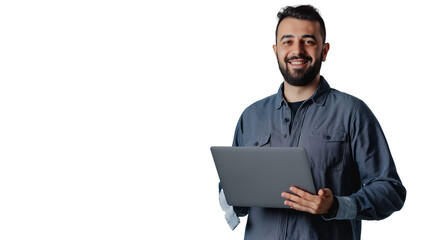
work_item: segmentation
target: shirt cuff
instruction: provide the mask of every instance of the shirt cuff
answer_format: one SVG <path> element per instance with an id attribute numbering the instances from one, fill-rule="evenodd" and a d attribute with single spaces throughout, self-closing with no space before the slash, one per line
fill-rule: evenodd
<path id="1" fill-rule="evenodd" d="M 328 218 L 322 217 L 326 220 L 346 220 L 355 219 L 357 214 L 357 208 L 354 199 L 347 197 L 335 196 L 338 200 L 339 207 L 336 216 L 332 218 Z"/>
<path id="2" fill-rule="evenodd" d="M 239 225 L 240 221 L 233 208 L 233 206 L 228 205 L 226 201 L 224 192 L 222 189 L 219 194 L 219 201 L 222 209 L 225 213 L 225 218 L 228 224 L 233 231 L 238 225 Z"/>

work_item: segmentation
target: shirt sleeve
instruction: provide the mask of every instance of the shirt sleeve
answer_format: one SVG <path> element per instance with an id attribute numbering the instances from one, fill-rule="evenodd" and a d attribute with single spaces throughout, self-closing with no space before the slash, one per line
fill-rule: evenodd
<path id="1" fill-rule="evenodd" d="M 355 201 L 352 198 L 348 197 L 340 196 L 336 196 L 339 205 L 338 206 L 338 210 L 336 216 L 331 218 L 327 218 L 326 216 L 322 215 L 322 217 L 326 220 L 338 220 L 355 219 L 357 214 L 356 205 Z"/>
<path id="2" fill-rule="evenodd" d="M 235 130 L 233 142 L 232 146 L 235 147 L 243 146 L 244 145 L 242 140 L 243 130 L 242 122 L 243 116 L 241 116 L 238 122 Z M 249 211 L 249 207 L 237 207 L 233 206 L 234 210 L 238 216 L 242 217 L 247 215 Z"/>
<path id="3" fill-rule="evenodd" d="M 228 224 L 233 231 L 238 225 L 239 225 L 240 221 L 233 208 L 233 207 L 227 204 L 223 190 L 221 190 L 219 194 L 219 201 L 222 209 L 225 213 L 225 218 Z"/>
<path id="4" fill-rule="evenodd" d="M 380 125 L 370 109 L 361 100 L 357 105 L 355 115 L 352 120 L 351 133 L 351 147 L 352 155 L 358 168 L 360 177 L 360 189 L 355 193 L 345 198 L 339 198 L 339 206 L 338 217 L 351 218 L 370 220 L 380 220 L 390 216 L 393 212 L 401 209 L 404 203 L 406 195 L 406 190 L 401 181 L 398 174 L 386 140 Z M 354 211 L 356 211 L 356 217 L 352 216 Z M 344 210 L 345 206 L 348 206 L 349 210 Z"/>
<path id="5" fill-rule="evenodd" d="M 238 226 L 240 222 L 239 217 L 245 216 L 248 214 L 249 208 L 247 207 L 237 207 L 228 205 L 225 198 L 221 183 L 219 183 L 219 201 L 222 209 L 225 213 L 225 218 L 228 224 L 233 231 L 237 226 Z M 232 145 L 236 147 L 241 145 L 242 131 L 241 125 L 242 121 L 242 118 L 240 118 L 235 131 L 233 143 Z"/>

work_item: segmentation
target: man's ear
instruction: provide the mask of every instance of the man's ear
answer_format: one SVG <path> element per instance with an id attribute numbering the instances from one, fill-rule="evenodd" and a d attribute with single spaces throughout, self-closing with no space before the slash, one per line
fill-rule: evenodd
<path id="1" fill-rule="evenodd" d="M 326 59 L 328 52 L 330 48 L 330 44 L 329 43 L 325 43 L 323 49 L 323 57 L 322 61 L 326 61 Z"/>
<path id="2" fill-rule="evenodd" d="M 277 47 L 274 43 L 273 48 L 274 52 L 277 57 Z"/>

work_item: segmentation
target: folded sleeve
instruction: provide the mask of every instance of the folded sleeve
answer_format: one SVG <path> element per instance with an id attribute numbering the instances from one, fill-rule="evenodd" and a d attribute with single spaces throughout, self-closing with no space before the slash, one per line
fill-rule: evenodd
<path id="1" fill-rule="evenodd" d="M 221 183 L 219 183 L 219 201 L 222 209 L 225 213 L 225 218 L 228 224 L 233 231 L 236 228 L 240 222 L 239 217 L 245 216 L 248 214 L 249 208 L 247 207 L 237 207 L 228 205 L 226 201 L 224 191 L 223 191 Z M 237 124 L 236 130 L 235 130 L 233 143 L 232 145 L 236 147 L 241 145 L 242 133 L 242 118 L 241 116 Z"/>
<path id="2" fill-rule="evenodd" d="M 352 198 L 348 197 L 340 196 L 336 196 L 336 197 L 338 201 L 338 210 L 335 216 L 329 218 L 324 215 L 321 216 L 326 220 L 340 220 L 355 219 L 357 214 L 356 205 L 355 201 Z"/>
<path id="3" fill-rule="evenodd" d="M 225 213 L 225 218 L 228 224 L 233 231 L 238 225 L 239 225 L 240 221 L 232 206 L 230 206 L 227 204 L 223 190 L 221 190 L 219 194 L 219 201 L 222 209 Z"/>
<path id="4" fill-rule="evenodd" d="M 242 123 L 243 119 L 243 115 L 242 115 L 239 120 L 236 127 L 232 146 L 235 147 L 243 146 L 245 144 L 241 143 L 243 142 L 243 127 Z M 241 217 L 244 216 L 246 216 L 248 214 L 249 208 L 247 207 L 238 207 L 234 206 L 233 208 L 236 214 Z"/>

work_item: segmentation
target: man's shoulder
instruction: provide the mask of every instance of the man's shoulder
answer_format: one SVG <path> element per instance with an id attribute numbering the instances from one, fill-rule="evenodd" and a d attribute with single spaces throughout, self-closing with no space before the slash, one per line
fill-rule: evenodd
<path id="1" fill-rule="evenodd" d="M 365 116 L 363 115 L 369 116 L 373 115 L 372 111 L 371 110 L 364 101 L 357 97 L 348 93 L 343 92 L 335 89 L 331 89 L 328 97 L 324 105 L 330 108 L 334 108 L 340 111 L 346 112 L 355 116 L 358 115 Z"/>
<path id="2" fill-rule="evenodd" d="M 331 88 L 330 91 L 328 99 L 332 101 L 334 101 L 344 105 L 345 104 L 349 104 L 354 105 L 358 104 L 363 103 L 363 101 L 357 97 L 348 93 L 337 90 L 338 89 Z"/>
<path id="3" fill-rule="evenodd" d="M 276 95 L 278 94 L 273 94 L 269 96 L 268 96 L 253 103 L 246 108 L 243 113 L 249 113 L 265 111 L 270 110 L 275 108 L 276 102 Z"/>

